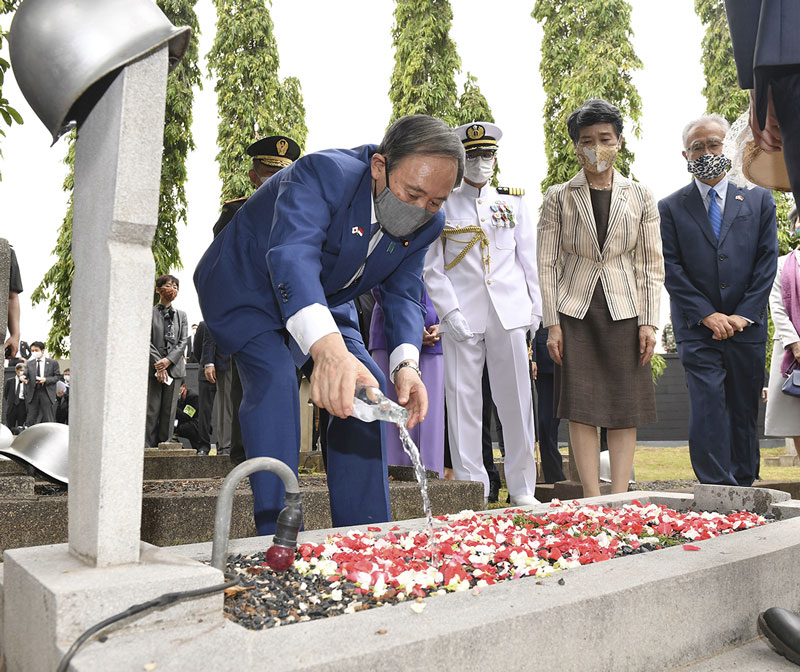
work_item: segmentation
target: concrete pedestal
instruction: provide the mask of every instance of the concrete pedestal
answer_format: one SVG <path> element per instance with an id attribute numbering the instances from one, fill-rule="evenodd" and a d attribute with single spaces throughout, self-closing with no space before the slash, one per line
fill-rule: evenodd
<path id="1" fill-rule="evenodd" d="M 225 580 L 221 572 L 194 560 L 142 543 L 139 562 L 102 568 L 92 568 L 70 554 L 66 544 L 9 550 L 4 555 L 3 642 L 8 672 L 37 672 L 56 669 L 63 655 L 80 635 L 91 626 L 134 605 L 151 600 L 165 593 L 221 584 Z M 109 632 L 133 634 L 164 627 L 203 623 L 214 626 L 223 625 L 223 593 L 216 593 L 180 602 L 130 618 L 110 627 Z"/>

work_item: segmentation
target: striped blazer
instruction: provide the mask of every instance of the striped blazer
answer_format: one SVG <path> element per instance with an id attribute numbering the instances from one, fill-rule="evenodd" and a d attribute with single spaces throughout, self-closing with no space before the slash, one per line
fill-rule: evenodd
<path id="1" fill-rule="evenodd" d="M 559 312 L 581 320 L 585 316 L 598 280 L 600 278 L 613 321 L 637 317 L 639 325 L 658 326 L 659 305 L 664 275 L 659 213 L 655 199 L 647 188 L 615 171 L 614 176 L 607 234 L 603 249 L 599 247 L 589 188 L 582 170 L 568 182 L 550 187 L 545 195 L 538 231 L 538 260 L 544 327 L 559 325 Z"/>

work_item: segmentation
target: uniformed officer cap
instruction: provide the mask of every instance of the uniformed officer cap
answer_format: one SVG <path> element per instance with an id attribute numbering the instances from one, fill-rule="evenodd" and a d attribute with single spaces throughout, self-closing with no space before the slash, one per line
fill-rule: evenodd
<path id="1" fill-rule="evenodd" d="M 477 121 L 459 126 L 455 130 L 464 145 L 465 151 L 478 150 L 497 150 L 498 146 L 498 142 L 502 136 L 502 132 L 500 128 L 494 124 L 482 121 Z"/>
<path id="2" fill-rule="evenodd" d="M 246 150 L 247 154 L 266 166 L 281 168 L 288 166 L 300 157 L 301 151 L 300 146 L 293 140 L 286 136 L 279 135 L 263 138 L 250 145 Z"/>

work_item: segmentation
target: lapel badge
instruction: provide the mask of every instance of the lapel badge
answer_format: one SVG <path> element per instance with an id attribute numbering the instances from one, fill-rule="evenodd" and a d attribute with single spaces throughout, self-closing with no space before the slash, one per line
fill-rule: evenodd
<path id="1" fill-rule="evenodd" d="M 351 228 L 351 233 L 355 235 L 357 234 L 359 237 L 363 236 L 363 230 L 361 227 L 355 226 Z"/>
<path id="2" fill-rule="evenodd" d="M 395 242 L 393 241 L 391 241 L 387 248 L 387 253 L 391 254 L 393 251 L 395 246 Z"/>
<path id="3" fill-rule="evenodd" d="M 739 201 L 743 201 L 744 199 L 744 198 L 741 194 L 737 194 L 735 197 L 735 199 Z"/>

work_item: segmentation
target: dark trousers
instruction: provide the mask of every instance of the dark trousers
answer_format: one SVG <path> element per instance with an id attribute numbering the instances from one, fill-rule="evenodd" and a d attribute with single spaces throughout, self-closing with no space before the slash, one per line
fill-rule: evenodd
<path id="1" fill-rule="evenodd" d="M 231 448 L 230 455 L 231 459 L 236 465 L 246 460 L 242 438 L 242 432 L 239 417 L 239 410 L 242 400 L 242 387 L 235 359 L 231 356 L 231 388 L 230 392 L 232 409 L 231 440 Z"/>
<path id="2" fill-rule="evenodd" d="M 50 399 L 43 385 L 36 385 L 31 401 L 27 403 L 27 410 L 25 424 L 27 426 L 45 422 L 54 422 L 55 418 L 55 402 Z"/>
<path id="3" fill-rule="evenodd" d="M 483 399 L 482 412 L 482 458 L 484 467 L 487 472 L 490 484 L 494 483 L 499 486 L 501 482 L 499 472 L 495 464 L 493 452 L 491 431 L 492 417 L 495 413 L 491 393 L 487 366 L 484 366 L 482 381 L 482 395 Z M 498 419 L 498 429 L 499 441 L 502 445 L 502 427 Z"/>
<path id="4" fill-rule="evenodd" d="M 24 399 L 20 399 L 9 403 L 7 410 L 6 424 L 10 428 L 24 425 L 27 417 L 27 408 Z"/>
<path id="5" fill-rule="evenodd" d="M 214 401 L 216 394 L 216 385 L 206 380 L 203 367 L 201 366 L 198 377 L 198 429 L 197 450 L 209 451 L 211 442 L 211 420 Z"/>
<path id="6" fill-rule="evenodd" d="M 295 366 L 285 341 L 285 332 L 271 330 L 263 332 L 251 340 L 235 355 L 243 390 L 243 398 L 239 413 L 246 457 L 269 456 L 281 460 L 297 474 L 300 442 L 299 401 Z M 383 436 L 383 422 L 365 423 L 353 418 L 332 418 L 328 430 L 328 454 L 327 473 L 333 527 L 384 522 L 390 519 L 387 466 Z M 260 535 L 273 534 L 278 513 L 284 507 L 284 486 L 275 474 L 262 471 L 251 475 L 250 480 L 254 495 L 255 522 Z M 348 350 L 368 368 L 384 390 L 386 386 L 383 374 L 368 354 L 360 341 L 344 338 Z"/>
<path id="7" fill-rule="evenodd" d="M 199 448 L 199 439 L 198 422 L 194 420 L 187 422 L 179 423 L 175 431 L 176 436 L 188 439 L 193 449 L 198 450 Z"/>
<path id="8" fill-rule="evenodd" d="M 180 393 L 180 388 L 183 382 L 183 378 L 174 378 L 170 385 L 161 384 L 151 373 L 148 382 L 148 392 L 145 441 L 145 447 L 157 447 L 159 443 L 169 441 L 174 432 L 174 424 L 177 408 L 177 403 Z"/>
<path id="9" fill-rule="evenodd" d="M 537 422 L 537 432 L 544 482 L 551 483 L 566 480 L 562 465 L 562 457 L 558 449 L 558 435 L 560 423 L 560 419 L 554 417 L 554 374 L 538 372 L 535 384 L 538 403 Z"/>
<path id="10" fill-rule="evenodd" d="M 773 78 L 772 83 L 773 100 L 781 131 L 784 157 L 796 203 L 800 205 L 800 74 L 796 72 Z"/>
<path id="11" fill-rule="evenodd" d="M 685 370 L 691 403 L 689 442 L 691 462 L 696 475 L 701 483 L 709 484 L 751 486 L 758 474 L 760 458 L 757 431 L 757 421 L 765 362 L 765 343 L 745 343 L 732 340 L 717 341 L 705 340 L 689 340 L 678 343 L 678 353 Z"/>

